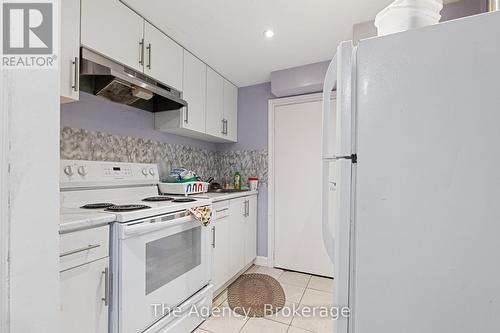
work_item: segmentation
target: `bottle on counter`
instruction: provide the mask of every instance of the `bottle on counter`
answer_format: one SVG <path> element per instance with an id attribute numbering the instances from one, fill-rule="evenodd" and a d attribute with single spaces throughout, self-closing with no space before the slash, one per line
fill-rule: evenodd
<path id="1" fill-rule="evenodd" d="M 241 174 L 237 171 L 236 170 L 234 177 L 234 189 L 237 190 L 241 190 L 241 185 L 242 181 Z"/>

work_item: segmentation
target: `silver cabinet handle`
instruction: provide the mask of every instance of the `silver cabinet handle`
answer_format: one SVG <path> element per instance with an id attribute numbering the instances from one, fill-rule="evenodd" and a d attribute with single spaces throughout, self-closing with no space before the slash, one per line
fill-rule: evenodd
<path id="1" fill-rule="evenodd" d="M 212 228 L 212 248 L 214 248 L 215 250 L 216 246 L 216 230 L 215 226 L 213 227 Z"/>
<path id="2" fill-rule="evenodd" d="M 95 244 L 97 245 L 89 245 L 86 247 L 74 250 L 73 250 L 60 254 L 60 257 L 64 257 L 70 255 L 82 252 L 97 248 L 101 246 L 100 244 Z"/>
<path id="3" fill-rule="evenodd" d="M 143 66 L 144 64 L 144 39 L 141 39 L 139 43 L 140 48 L 139 59 L 139 64 Z"/>
<path id="4" fill-rule="evenodd" d="M 223 119 L 222 121 L 223 125 L 222 134 L 227 135 L 227 119 Z"/>
<path id="5" fill-rule="evenodd" d="M 77 57 L 76 56 L 72 62 L 72 63 L 74 71 L 73 73 L 74 75 L 73 81 L 72 88 L 75 92 L 79 89 L 78 85 L 79 77 L 78 79 L 79 67 L 79 58 Z"/>
<path id="6" fill-rule="evenodd" d="M 189 122 L 189 111 L 188 106 L 185 107 L 185 111 L 184 116 L 185 116 L 184 121 L 187 125 Z"/>
<path id="7" fill-rule="evenodd" d="M 101 300 L 104 302 L 105 306 L 108 306 L 109 304 L 109 295 L 110 291 L 109 284 L 109 269 L 108 267 L 101 273 L 104 275 L 105 285 L 104 296 Z"/>
<path id="8" fill-rule="evenodd" d="M 151 69 L 151 60 L 152 46 L 150 42 L 147 47 L 148 53 L 148 63 L 147 68 L 150 69 Z"/>

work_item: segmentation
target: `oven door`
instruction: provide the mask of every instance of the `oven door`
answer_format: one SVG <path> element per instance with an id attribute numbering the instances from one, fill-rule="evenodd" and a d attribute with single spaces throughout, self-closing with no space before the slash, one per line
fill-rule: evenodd
<path id="1" fill-rule="evenodd" d="M 135 333 L 142 332 L 165 315 L 169 313 L 168 309 L 177 306 L 208 284 L 210 279 L 210 237 L 209 228 L 205 227 L 184 212 L 162 216 L 157 218 L 120 225 L 118 281 L 119 325 L 119 333 Z"/>

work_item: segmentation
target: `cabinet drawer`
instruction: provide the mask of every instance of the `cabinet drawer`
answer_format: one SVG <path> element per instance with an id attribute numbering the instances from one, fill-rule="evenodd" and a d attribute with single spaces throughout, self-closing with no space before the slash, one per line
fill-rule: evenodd
<path id="1" fill-rule="evenodd" d="M 60 271 L 62 271 L 109 256 L 109 226 L 104 226 L 98 228 L 88 229 L 60 235 Z"/>
<path id="2" fill-rule="evenodd" d="M 213 204 L 213 219 L 220 219 L 229 216 L 229 201 L 221 201 Z"/>

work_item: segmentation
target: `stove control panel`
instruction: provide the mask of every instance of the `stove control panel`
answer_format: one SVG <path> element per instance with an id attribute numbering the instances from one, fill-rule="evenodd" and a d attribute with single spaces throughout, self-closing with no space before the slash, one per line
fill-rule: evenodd
<path id="1" fill-rule="evenodd" d="M 61 160 L 60 167 L 60 188 L 77 188 L 103 186 L 118 186 L 141 185 L 146 185 L 157 184 L 159 180 L 158 168 L 156 164 L 129 163 L 117 162 L 95 161 L 74 160 Z"/>

